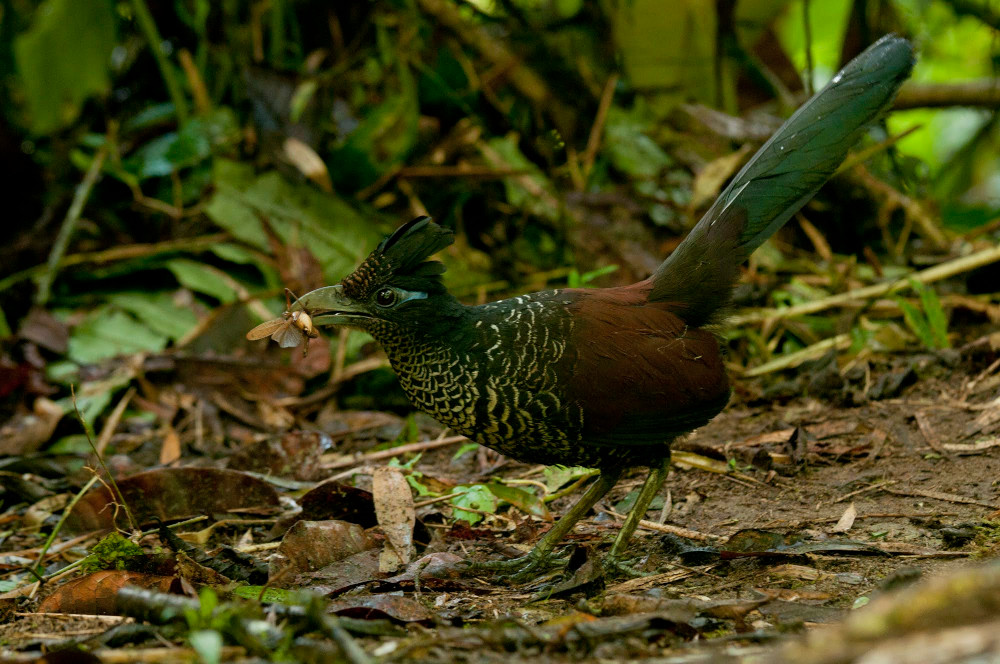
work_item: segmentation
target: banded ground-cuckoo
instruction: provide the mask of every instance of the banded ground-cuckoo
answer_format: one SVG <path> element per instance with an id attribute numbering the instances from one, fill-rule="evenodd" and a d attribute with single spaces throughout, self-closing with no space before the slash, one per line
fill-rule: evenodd
<path id="1" fill-rule="evenodd" d="M 548 558 L 559 541 L 614 485 L 626 467 L 650 467 L 649 475 L 607 558 L 618 562 L 628 541 L 667 476 L 671 440 L 708 422 L 724 408 L 731 393 L 719 345 L 713 329 L 729 299 L 742 262 L 809 200 L 838 167 L 867 126 L 885 112 L 915 61 L 910 43 L 888 35 L 852 61 L 784 123 L 737 174 L 689 234 L 649 278 L 629 286 L 601 289 L 553 289 L 476 306 L 464 306 L 441 284 L 442 264 L 427 259 L 453 242 L 452 232 L 423 217 L 405 224 L 386 239 L 340 284 L 308 292 L 293 309 L 308 311 L 315 326 L 346 325 L 368 331 L 381 344 L 412 403 L 458 433 L 513 458 L 531 463 L 591 466 L 601 472 L 575 505 L 521 558 L 479 565 L 525 576 Z"/>

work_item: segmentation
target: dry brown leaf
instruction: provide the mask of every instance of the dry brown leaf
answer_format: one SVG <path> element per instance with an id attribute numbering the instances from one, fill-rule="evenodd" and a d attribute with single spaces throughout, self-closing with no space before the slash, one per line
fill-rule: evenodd
<path id="1" fill-rule="evenodd" d="M 277 556 L 271 557 L 270 566 L 272 579 L 279 571 L 283 574 L 288 573 L 312 572 L 371 548 L 374 544 L 359 525 L 336 520 L 310 521 L 302 520 L 293 525 L 282 539 Z"/>
<path id="2" fill-rule="evenodd" d="M 175 576 L 164 576 L 128 571 L 108 570 L 93 573 L 63 584 L 40 604 L 38 613 L 70 613 L 100 615 L 118 615 L 117 592 L 128 584 L 161 592 L 181 593 L 181 580 Z"/>
<path id="3" fill-rule="evenodd" d="M 392 572 L 409 563 L 413 555 L 413 531 L 415 524 L 415 509 L 410 486 L 399 469 L 391 466 L 375 468 L 373 475 L 373 496 L 378 523 L 386 537 L 386 545 L 380 558 L 380 572 Z"/>
<path id="4" fill-rule="evenodd" d="M 236 509 L 277 508 L 278 498 L 274 488 L 262 480 L 238 471 L 188 467 L 184 468 L 165 468 L 144 472 L 117 481 L 117 485 L 139 525 L 156 521 L 167 521 L 205 514 L 223 513 Z M 66 528 L 73 532 L 109 529 L 115 526 L 116 511 L 110 490 L 103 486 L 90 491 L 79 501 L 66 521 Z M 118 520 L 124 524 L 124 515 L 118 515 Z"/>
<path id="5" fill-rule="evenodd" d="M 843 533 L 847 532 L 852 528 L 857 516 L 857 511 L 853 500 L 848 506 L 836 524 L 830 530 L 830 532 L 837 533 Z"/>

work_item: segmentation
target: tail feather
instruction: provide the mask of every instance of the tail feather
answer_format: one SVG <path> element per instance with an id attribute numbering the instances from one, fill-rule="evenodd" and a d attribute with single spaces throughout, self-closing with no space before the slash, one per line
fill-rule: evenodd
<path id="1" fill-rule="evenodd" d="M 851 61 L 825 86 L 792 115 L 737 174 L 677 249 L 660 266 L 651 278 L 650 301 L 669 302 L 689 325 L 706 323 L 717 310 L 726 305 L 740 264 L 812 197 L 832 175 L 868 125 L 885 112 L 914 65 L 913 49 L 908 41 L 889 34 Z"/>

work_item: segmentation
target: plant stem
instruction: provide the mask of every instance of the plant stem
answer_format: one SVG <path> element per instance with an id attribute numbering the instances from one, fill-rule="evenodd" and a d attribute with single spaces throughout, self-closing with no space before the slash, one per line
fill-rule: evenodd
<path id="1" fill-rule="evenodd" d="M 175 110 L 176 116 L 179 124 L 183 124 L 187 119 L 189 114 L 186 100 L 175 73 L 162 48 L 162 39 L 145 0 L 132 0 L 132 4 L 139 26 L 149 45 L 157 62 Z"/>

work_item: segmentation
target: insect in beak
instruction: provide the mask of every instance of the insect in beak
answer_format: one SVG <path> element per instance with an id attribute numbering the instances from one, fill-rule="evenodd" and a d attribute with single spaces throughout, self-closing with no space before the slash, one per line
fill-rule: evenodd
<path id="1" fill-rule="evenodd" d="M 247 332 L 246 338 L 250 340 L 258 340 L 269 336 L 283 348 L 291 348 L 299 345 L 305 340 L 319 337 L 319 335 L 308 312 L 303 308 L 292 312 L 292 298 L 301 306 L 298 299 L 290 290 L 285 288 L 286 308 L 281 317 L 264 322 Z M 308 354 L 308 342 L 303 347 L 303 357 Z"/>

